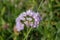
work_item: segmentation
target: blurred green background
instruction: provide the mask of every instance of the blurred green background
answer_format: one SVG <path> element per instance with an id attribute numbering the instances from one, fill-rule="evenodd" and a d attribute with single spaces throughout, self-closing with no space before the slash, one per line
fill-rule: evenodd
<path id="1" fill-rule="evenodd" d="M 42 18 L 42 22 L 41 20 L 39 27 L 38 25 L 38 28 L 33 29 L 30 33 L 27 39 L 28 40 L 60 40 L 60 0 L 0 0 L 0 40 L 14 40 L 14 35 L 15 37 L 14 33 L 13 29 L 14 31 L 14 25 L 16 24 L 15 21 L 16 17 L 17 18 L 19 14 L 30 9 L 31 9 L 36 12 L 39 12 Z M 24 31 L 23 33 L 24 30 L 20 32 L 18 36 L 16 36 L 17 39 L 15 40 L 23 40 L 24 36 Z"/>

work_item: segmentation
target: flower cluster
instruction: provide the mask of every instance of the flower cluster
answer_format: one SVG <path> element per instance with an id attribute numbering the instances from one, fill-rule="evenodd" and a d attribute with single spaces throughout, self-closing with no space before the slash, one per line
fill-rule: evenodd
<path id="1" fill-rule="evenodd" d="M 38 14 L 40 13 L 36 13 L 31 10 L 28 10 L 28 11 L 21 13 L 16 19 L 16 27 L 17 31 L 19 31 L 23 30 L 25 25 L 28 27 L 30 27 L 34 28 L 38 26 L 41 19 L 40 15 Z"/>

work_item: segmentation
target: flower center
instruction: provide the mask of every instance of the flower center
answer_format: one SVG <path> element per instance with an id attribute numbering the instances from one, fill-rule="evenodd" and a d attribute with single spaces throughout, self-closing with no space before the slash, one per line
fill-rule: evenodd
<path id="1" fill-rule="evenodd" d="M 21 23 L 27 26 L 32 26 L 34 22 L 34 18 L 30 16 L 26 15 L 28 16 L 23 17 L 26 19 L 24 20 L 20 20 Z"/>

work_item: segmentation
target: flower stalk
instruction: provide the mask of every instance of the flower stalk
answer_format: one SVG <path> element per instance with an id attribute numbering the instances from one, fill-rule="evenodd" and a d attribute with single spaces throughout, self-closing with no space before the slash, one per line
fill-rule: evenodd
<path id="1" fill-rule="evenodd" d="M 27 34 L 24 38 L 23 40 L 27 39 L 25 40 L 27 40 L 28 36 L 32 30 L 32 28 L 30 28 L 28 32 L 27 33 Z"/>

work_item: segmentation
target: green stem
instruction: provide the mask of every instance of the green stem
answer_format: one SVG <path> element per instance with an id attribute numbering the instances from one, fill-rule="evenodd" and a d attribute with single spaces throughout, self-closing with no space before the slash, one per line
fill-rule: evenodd
<path id="1" fill-rule="evenodd" d="M 32 28 L 30 28 L 27 34 L 23 40 L 27 39 L 30 32 L 31 32 Z"/>
<path id="2" fill-rule="evenodd" d="M 38 9 L 36 10 L 38 11 L 43 2 L 43 0 L 42 0 L 40 4 L 39 5 Z"/>
<path id="3" fill-rule="evenodd" d="M 14 36 L 13 40 L 17 40 L 19 33 L 17 31 L 15 34 L 14 32 Z"/>

